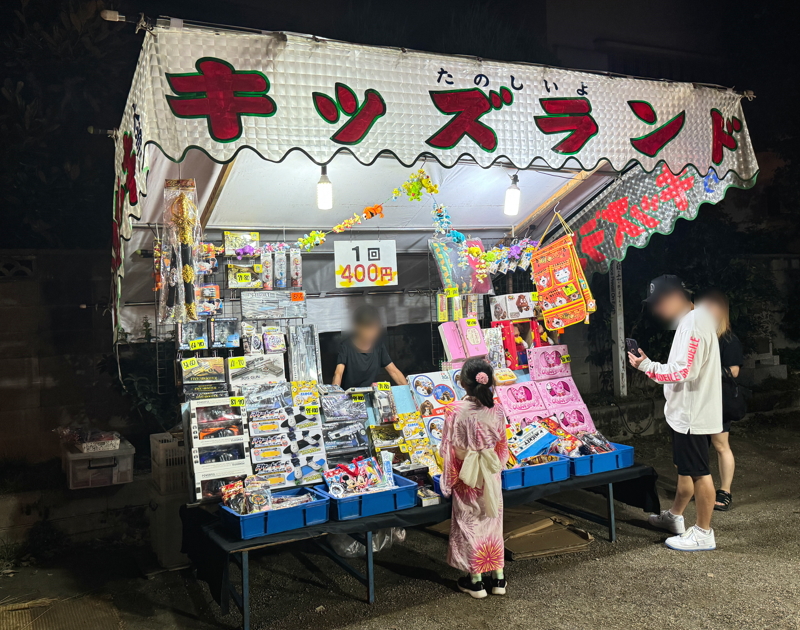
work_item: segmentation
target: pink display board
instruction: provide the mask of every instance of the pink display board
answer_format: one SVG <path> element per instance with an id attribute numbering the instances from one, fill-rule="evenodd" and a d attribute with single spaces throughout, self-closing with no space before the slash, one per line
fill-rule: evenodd
<path id="1" fill-rule="evenodd" d="M 528 365 L 530 376 L 533 381 L 540 381 L 549 380 L 558 377 L 567 377 L 571 376 L 571 368 L 569 362 L 562 362 L 562 357 L 570 358 L 567 345 L 556 345 L 528 348 Z"/>
<path id="2" fill-rule="evenodd" d="M 541 398 L 547 408 L 552 412 L 569 405 L 584 404 L 574 380 L 570 377 L 560 377 L 545 381 L 540 381 L 535 383 Z"/>
<path id="3" fill-rule="evenodd" d="M 531 382 L 522 382 L 514 384 L 496 387 L 495 392 L 507 417 L 512 418 L 536 412 L 546 413 L 546 406 L 535 383 Z"/>
<path id="4" fill-rule="evenodd" d="M 583 431 L 591 432 L 595 432 L 596 429 L 587 407 L 583 404 L 567 405 L 555 410 L 555 415 L 560 425 L 564 430 L 573 435 Z"/>

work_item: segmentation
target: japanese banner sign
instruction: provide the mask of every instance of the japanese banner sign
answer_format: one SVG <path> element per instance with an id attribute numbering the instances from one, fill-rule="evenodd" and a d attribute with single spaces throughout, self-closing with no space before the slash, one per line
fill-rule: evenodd
<path id="1" fill-rule="evenodd" d="M 315 163 L 326 164 L 341 150 L 349 150 L 361 163 L 370 164 L 384 151 L 409 166 L 425 153 L 449 167 L 467 154 L 483 167 L 503 159 L 522 169 L 537 161 L 557 169 L 570 160 L 589 170 L 605 159 L 619 172 L 634 162 L 651 172 L 663 161 L 671 173 L 682 173 L 688 168 L 702 180 L 712 167 L 722 181 L 732 172 L 737 179 L 750 180 L 758 170 L 738 94 L 727 90 L 684 83 L 633 79 L 532 65 L 505 63 L 343 43 L 280 33 L 250 33 L 159 28 L 147 33 L 116 143 L 115 239 L 130 237 L 129 217 L 139 217 L 138 198 L 147 188 L 148 152 L 157 147 L 173 160 L 181 160 L 189 148 L 200 148 L 216 161 L 229 162 L 244 146 L 277 163 L 291 150 L 303 150 Z M 619 228 L 611 237 L 637 238 L 628 228 Z M 633 222 L 647 230 L 654 219 Z M 636 198 L 637 209 L 649 216 L 640 198 Z"/>
<path id="2" fill-rule="evenodd" d="M 398 285 L 398 277 L 396 253 L 396 242 L 392 240 L 368 241 L 360 239 L 356 241 L 334 241 L 334 264 L 336 288 L 357 288 L 375 286 Z"/>
<path id="3" fill-rule="evenodd" d="M 588 277 L 595 272 L 607 273 L 611 260 L 623 260 L 628 247 L 645 248 L 653 233 L 670 234 L 679 218 L 694 220 L 702 203 L 717 203 L 723 199 L 728 187 L 749 188 L 755 184 L 755 176 L 746 181 L 732 171 L 721 179 L 713 168 L 703 175 L 693 166 L 688 166 L 675 176 L 663 162 L 651 174 L 639 169 L 632 169 L 609 187 L 570 222 L 577 241 L 577 253 Z"/>

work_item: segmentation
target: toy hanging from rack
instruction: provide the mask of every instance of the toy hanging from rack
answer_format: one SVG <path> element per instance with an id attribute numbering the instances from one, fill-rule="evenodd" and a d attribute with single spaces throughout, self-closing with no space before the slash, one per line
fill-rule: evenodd
<path id="1" fill-rule="evenodd" d="M 182 322 L 199 320 L 195 298 L 195 277 L 197 273 L 196 265 L 201 232 L 197 207 L 196 185 L 194 179 L 165 180 L 163 221 L 164 225 L 164 237 L 162 242 L 161 273 L 162 283 L 166 289 L 160 292 L 159 313 L 161 322 Z"/>

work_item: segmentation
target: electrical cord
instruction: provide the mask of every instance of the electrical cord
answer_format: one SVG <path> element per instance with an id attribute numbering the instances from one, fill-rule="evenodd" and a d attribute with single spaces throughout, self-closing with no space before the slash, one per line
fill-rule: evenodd
<path id="1" fill-rule="evenodd" d="M 627 418 L 619 405 L 616 401 L 611 401 L 611 406 L 616 407 L 625 428 L 631 435 L 636 436 L 643 434 L 650 429 L 654 421 L 655 405 L 655 401 L 651 399 L 653 406 L 647 425 L 643 428 L 637 431 L 633 430 L 628 422 Z"/>

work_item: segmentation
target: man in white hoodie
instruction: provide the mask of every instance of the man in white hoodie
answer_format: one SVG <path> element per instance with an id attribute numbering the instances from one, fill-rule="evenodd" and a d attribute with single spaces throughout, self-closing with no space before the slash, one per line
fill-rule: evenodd
<path id="1" fill-rule="evenodd" d="M 632 366 L 646 373 L 649 378 L 664 386 L 666 420 L 672 432 L 673 461 L 678 471 L 677 491 L 672 507 L 649 517 L 649 523 L 677 535 L 664 541 L 669 548 L 685 551 L 703 551 L 716 549 L 714 531 L 710 528 L 715 499 L 715 490 L 709 467 L 709 450 L 712 435 L 722 431 L 721 365 L 715 319 L 702 307 L 693 305 L 683 282 L 675 275 L 665 275 L 652 280 L 646 301 L 656 316 L 677 326 L 667 364 L 654 362 L 640 350 L 638 355 L 627 353 Z M 685 528 L 683 513 L 694 494 L 696 505 L 696 524 L 690 529 Z"/>

